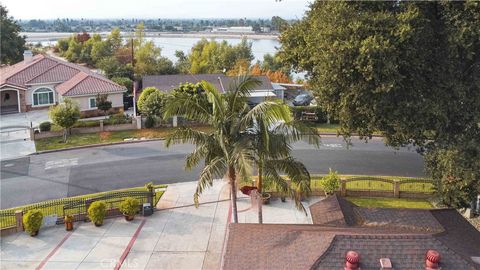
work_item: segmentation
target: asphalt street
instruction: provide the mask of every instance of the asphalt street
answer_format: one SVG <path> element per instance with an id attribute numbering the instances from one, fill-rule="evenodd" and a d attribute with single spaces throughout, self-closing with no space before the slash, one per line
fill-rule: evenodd
<path id="1" fill-rule="evenodd" d="M 179 182 L 194 181 L 198 175 L 200 168 L 189 171 L 184 171 L 184 163 L 185 155 L 193 149 L 193 145 L 179 145 L 169 148 L 165 148 L 163 141 L 146 142 L 106 146 L 34 155 L 13 160 L 6 160 L 1 162 L 0 201 L 2 209 L 46 200 L 115 189 L 142 186 L 147 182 L 162 183 L 166 184 Z M 304 163 L 312 174 L 327 173 L 330 167 L 342 174 L 381 175 L 389 175 L 419 177 L 423 176 L 423 158 L 412 149 L 407 148 L 393 149 L 385 146 L 381 138 L 375 138 L 367 143 L 357 140 L 353 140 L 353 146 L 347 147 L 343 139 L 333 137 L 322 137 L 322 146 L 317 149 L 303 142 L 297 143 L 294 147 L 293 155 Z"/>

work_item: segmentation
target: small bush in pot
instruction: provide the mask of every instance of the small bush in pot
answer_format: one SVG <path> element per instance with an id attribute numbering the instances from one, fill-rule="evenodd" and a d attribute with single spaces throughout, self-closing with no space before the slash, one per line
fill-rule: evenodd
<path id="1" fill-rule="evenodd" d="M 120 210 L 123 214 L 124 215 L 126 220 L 129 221 L 133 220 L 136 213 L 138 212 L 139 208 L 139 201 L 136 199 L 131 197 L 127 197 L 120 205 Z"/>
<path id="2" fill-rule="evenodd" d="M 106 215 L 107 211 L 105 202 L 101 201 L 96 201 L 92 203 L 88 209 L 88 215 L 90 219 L 97 227 L 103 225 L 103 221 Z"/>
<path id="3" fill-rule="evenodd" d="M 29 210 L 23 217 L 23 222 L 25 231 L 29 233 L 32 236 L 36 236 L 42 224 L 43 219 L 43 215 L 41 211 L 37 210 Z"/>
<path id="4" fill-rule="evenodd" d="M 74 218 L 72 215 L 66 215 L 64 218 L 64 220 L 66 231 L 71 231 L 73 230 L 73 226 Z"/>
<path id="5" fill-rule="evenodd" d="M 51 130 L 52 125 L 49 121 L 45 121 L 45 122 L 40 123 L 39 128 L 41 132 L 46 132 Z"/>
<path id="6" fill-rule="evenodd" d="M 324 191 L 326 196 L 332 195 L 333 194 L 339 189 L 340 185 L 340 178 L 337 172 L 330 169 L 329 174 L 323 177 L 321 181 L 321 185 Z"/>

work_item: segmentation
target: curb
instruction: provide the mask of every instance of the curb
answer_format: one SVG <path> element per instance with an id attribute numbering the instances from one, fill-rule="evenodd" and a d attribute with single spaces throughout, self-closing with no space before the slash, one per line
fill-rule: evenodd
<path id="1" fill-rule="evenodd" d="M 60 152 L 72 150 L 77 150 L 82 149 L 99 147 L 116 145 L 127 144 L 146 142 L 158 141 L 162 141 L 166 139 L 164 138 L 155 138 L 153 139 L 135 140 L 129 141 L 125 141 L 109 143 L 96 144 L 80 146 L 71 147 L 59 149 L 49 150 L 39 151 L 26 155 L 29 156 L 42 154 Z M 342 136 L 335 133 L 331 133 L 325 132 L 327 133 L 319 133 L 320 136 L 332 136 L 339 137 Z M 382 138 L 385 136 L 379 135 L 372 135 L 372 138 Z M 352 135 L 352 137 L 358 137 L 358 135 Z"/>
<path id="2" fill-rule="evenodd" d="M 135 140 L 129 141 L 125 141 L 109 143 L 96 144 L 80 146 L 71 147 L 58 149 L 39 151 L 26 155 L 29 156 L 43 154 L 50 153 L 67 151 L 72 150 L 84 149 L 89 148 L 94 148 L 99 147 L 116 145 L 129 144 L 145 142 L 160 141 L 166 140 L 163 138 L 156 138 L 154 139 Z"/>

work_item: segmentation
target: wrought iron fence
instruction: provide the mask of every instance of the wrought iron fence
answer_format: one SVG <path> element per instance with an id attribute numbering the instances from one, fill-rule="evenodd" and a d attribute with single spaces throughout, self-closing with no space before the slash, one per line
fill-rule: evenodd
<path id="1" fill-rule="evenodd" d="M 15 226 L 16 224 L 15 211 L 20 210 L 25 213 L 32 209 L 39 210 L 46 216 L 56 215 L 62 220 L 64 216 L 69 215 L 75 216 L 77 220 L 83 215 L 86 215 L 89 203 L 100 200 L 104 201 L 107 205 L 107 209 L 113 209 L 118 208 L 121 202 L 127 197 L 132 197 L 137 199 L 141 204 L 149 202 L 150 197 L 155 206 L 163 193 L 163 191 L 151 193 L 145 189 L 141 190 L 136 190 L 115 191 L 96 194 L 92 194 L 83 196 L 58 199 L 41 202 L 25 206 L 8 209 L 0 210 L 0 228 L 2 229 Z M 155 186 L 158 187 L 166 187 L 164 186 Z"/>

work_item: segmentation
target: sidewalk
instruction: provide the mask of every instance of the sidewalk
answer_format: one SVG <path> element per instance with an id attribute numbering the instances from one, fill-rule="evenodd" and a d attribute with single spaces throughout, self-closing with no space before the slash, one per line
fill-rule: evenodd
<path id="1" fill-rule="evenodd" d="M 31 237 L 25 233 L 21 233 L 1 238 L 0 269 L 219 269 L 228 220 L 230 202 L 228 184 L 219 180 L 201 196 L 199 209 L 192 206 L 196 182 L 190 182 L 169 185 L 157 206 L 158 211 L 149 217 L 137 217 L 133 222 L 126 222 L 123 218 L 107 219 L 102 227 L 95 227 L 90 223 L 76 222 L 74 232 L 66 232 L 63 226 L 57 226 L 41 229 L 38 237 Z M 265 222 L 278 223 L 311 223 L 310 217 L 295 209 L 292 202 L 282 203 L 278 199 L 263 208 Z M 250 208 L 249 197 L 241 196 L 238 201 L 239 217 L 240 222 L 256 222 L 257 214 L 255 210 Z"/>

